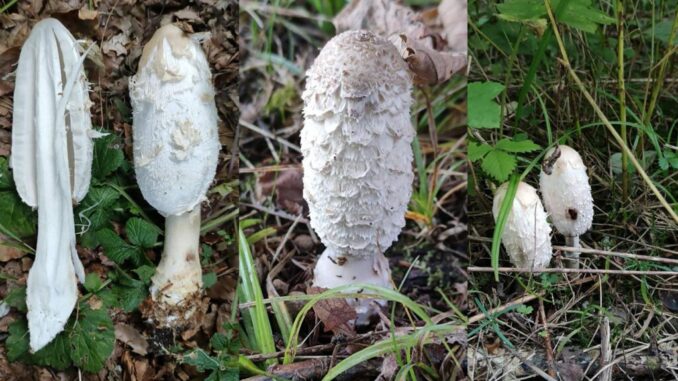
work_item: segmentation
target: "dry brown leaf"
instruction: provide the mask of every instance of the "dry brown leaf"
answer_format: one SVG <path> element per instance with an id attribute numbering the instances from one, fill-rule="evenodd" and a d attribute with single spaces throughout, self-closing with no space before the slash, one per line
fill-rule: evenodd
<path id="1" fill-rule="evenodd" d="M 1 234 L 0 235 L 0 262 L 6 262 L 17 259 L 23 257 L 26 253 L 19 249 L 15 247 L 6 245 L 6 242 L 8 242 L 7 237 Z M 2 151 L 2 143 L 0 143 L 0 151 Z M 0 155 L 2 155 L 2 152 L 0 152 Z"/>
<path id="2" fill-rule="evenodd" d="M 113 53 L 117 56 L 123 56 L 127 55 L 127 50 L 126 46 L 128 45 L 130 41 L 128 35 L 124 33 L 120 33 L 107 40 L 103 42 L 102 47 L 102 51 L 106 54 Z"/>
<path id="3" fill-rule="evenodd" d="M 334 298 L 321 300 L 314 304 L 313 309 L 317 318 L 323 322 L 326 331 L 332 331 L 335 335 L 342 334 L 350 337 L 355 335 L 355 331 L 352 322 L 357 318 L 357 314 L 354 308 L 350 306 L 345 298 Z M 326 290 L 325 288 L 315 287 L 309 287 L 306 292 L 310 295 L 319 294 Z"/>
<path id="4" fill-rule="evenodd" d="M 123 323 L 117 323 L 115 326 L 115 336 L 117 340 L 129 346 L 132 350 L 134 352 L 143 356 L 145 356 L 148 352 L 148 342 L 144 336 L 140 332 L 130 325 Z"/>
<path id="5" fill-rule="evenodd" d="M 178 11 L 173 14 L 177 19 L 190 21 L 195 22 L 201 22 L 201 19 L 197 12 L 192 9 L 189 7 L 183 9 Z"/>
<path id="6" fill-rule="evenodd" d="M 303 198 L 303 170 L 299 167 L 295 167 L 279 171 L 274 171 L 266 172 L 258 176 L 255 188 L 257 197 L 260 200 L 266 197 L 273 195 L 277 206 L 288 211 L 293 214 L 306 214 L 308 210 L 308 206 Z"/>
<path id="7" fill-rule="evenodd" d="M 455 73 L 463 69 L 466 65 L 466 56 L 462 53 L 455 53 L 447 51 L 438 51 L 427 47 L 418 40 L 415 40 L 404 34 L 391 38 L 391 40 L 398 49 L 414 75 L 414 83 L 421 85 L 432 85 L 437 83 L 441 83 L 447 80 Z"/>
<path id="8" fill-rule="evenodd" d="M 394 1 L 380 0 L 373 1 L 367 0 L 354 0 L 335 17 L 333 21 L 338 33 L 348 30 L 368 29 L 390 40 L 398 49 L 414 76 L 414 83 L 422 85 L 431 85 L 447 81 L 453 74 L 465 69 L 467 62 L 465 51 L 465 39 L 461 43 L 461 37 L 457 38 L 457 30 L 451 27 L 454 39 L 453 44 L 448 40 L 449 47 L 439 42 L 443 40 L 440 35 L 431 31 L 423 21 L 422 15 L 415 12 L 411 9 Z M 452 14 L 451 22 L 456 29 L 458 21 L 457 9 L 449 6 L 451 10 L 443 9 L 447 17 Z M 458 52 L 452 50 L 463 45 L 464 49 Z M 453 0 L 456 4 L 461 3 L 466 4 L 464 0 Z"/>
<path id="9" fill-rule="evenodd" d="M 98 11 L 96 10 L 90 10 L 87 6 L 83 6 L 78 12 L 78 18 L 82 20 L 95 20 L 98 16 Z"/>

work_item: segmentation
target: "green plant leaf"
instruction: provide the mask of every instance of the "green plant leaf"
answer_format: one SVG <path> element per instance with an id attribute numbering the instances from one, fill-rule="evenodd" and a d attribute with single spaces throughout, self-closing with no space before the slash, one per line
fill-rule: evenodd
<path id="1" fill-rule="evenodd" d="M 567 1 L 566 7 L 558 17 L 558 21 L 563 23 L 573 28 L 589 33 L 594 33 L 599 25 L 613 24 L 616 20 L 605 13 L 594 7 L 591 0 L 564 0 Z M 547 16 L 547 11 L 543 0 L 508 0 L 503 3 L 496 6 L 499 11 L 498 17 L 508 21 L 525 23 L 532 26 L 537 22 L 544 23 Z M 551 6 L 553 10 L 557 9 L 562 0 L 551 0 Z"/>
<path id="2" fill-rule="evenodd" d="M 89 191 L 87 195 L 76 209 L 75 214 L 77 223 L 80 227 L 79 231 L 91 231 L 95 232 L 106 226 L 110 226 L 110 221 L 113 214 L 113 207 L 116 202 L 120 198 L 120 194 L 113 188 L 106 186 L 100 187 L 92 187 Z"/>
<path id="3" fill-rule="evenodd" d="M 3 301 L 8 305 L 22 312 L 27 312 L 26 297 L 26 286 L 16 287 L 9 290 Z"/>
<path id="4" fill-rule="evenodd" d="M 115 146 L 116 135 L 112 134 L 109 134 L 95 140 L 92 167 L 92 174 L 95 179 L 102 180 L 122 165 L 124 161 L 124 155 L 121 149 Z"/>
<path id="5" fill-rule="evenodd" d="M 12 176 L 9 170 L 8 160 L 4 157 L 0 157 L 0 190 L 9 190 L 14 188 Z"/>
<path id="6" fill-rule="evenodd" d="M 495 149 L 488 153 L 483 160 L 481 164 L 482 169 L 489 175 L 500 182 L 506 181 L 516 167 L 516 158 L 512 155 L 503 151 Z"/>
<path id="7" fill-rule="evenodd" d="M 494 82 L 474 82 L 468 84 L 467 92 L 468 94 L 468 126 L 474 128 L 499 128 L 501 120 L 501 107 L 493 100 L 505 89 L 502 84 Z"/>
<path id="8" fill-rule="evenodd" d="M 473 162 L 477 161 L 481 159 L 488 153 L 494 149 L 491 146 L 485 143 L 481 144 L 471 141 L 468 146 L 468 159 Z"/>
<path id="9" fill-rule="evenodd" d="M 85 289 L 89 292 L 95 292 L 99 291 L 103 283 L 99 277 L 96 273 L 87 273 L 84 285 Z"/>
<path id="10" fill-rule="evenodd" d="M 70 342 L 70 357 L 74 365 L 88 372 L 98 372 L 103 366 L 106 360 L 111 354 L 113 350 L 115 338 L 112 320 L 105 309 L 92 310 L 84 303 L 82 303 L 78 315 L 78 319 L 71 323 L 67 335 Z"/>
<path id="11" fill-rule="evenodd" d="M 22 358 L 29 350 L 29 336 L 28 332 L 27 321 L 23 319 L 18 319 L 9 325 L 8 330 L 8 336 L 5 343 L 7 351 L 7 357 L 9 361 L 16 361 Z"/>
<path id="12" fill-rule="evenodd" d="M 213 286 L 217 281 L 217 276 L 215 272 L 210 272 L 202 275 L 203 285 L 205 289 L 207 289 Z"/>
<path id="13" fill-rule="evenodd" d="M 115 263 L 122 264 L 129 259 L 133 260 L 138 265 L 143 254 L 138 247 L 128 244 L 113 231 L 111 229 L 105 228 L 96 233 L 97 238 L 104 250 L 104 254 Z"/>
<path id="14" fill-rule="evenodd" d="M 146 284 L 150 283 L 151 279 L 155 272 L 155 268 L 151 266 L 145 265 L 143 265 L 132 271 L 137 274 L 140 280 Z"/>
<path id="15" fill-rule="evenodd" d="M 513 153 L 523 153 L 532 152 L 540 149 L 542 147 L 535 143 L 531 140 L 527 139 L 519 141 L 504 138 L 497 142 L 495 148 L 505 151 Z"/>
<path id="16" fill-rule="evenodd" d="M 207 370 L 216 370 L 220 369 L 220 364 L 218 360 L 212 357 L 206 352 L 202 349 L 198 348 L 187 353 L 183 355 L 182 359 L 182 363 L 194 366 L 196 367 L 198 371 L 203 372 Z"/>
<path id="17" fill-rule="evenodd" d="M 143 248 L 149 248 L 153 247 L 157 240 L 160 230 L 160 229 L 153 224 L 141 218 L 134 217 L 127 220 L 126 229 L 127 237 L 132 244 Z"/>
<path id="18" fill-rule="evenodd" d="M 36 234 L 37 215 L 28 205 L 24 204 L 18 195 L 13 191 L 0 191 L 0 224 L 5 229 L 20 238 L 32 236 Z"/>

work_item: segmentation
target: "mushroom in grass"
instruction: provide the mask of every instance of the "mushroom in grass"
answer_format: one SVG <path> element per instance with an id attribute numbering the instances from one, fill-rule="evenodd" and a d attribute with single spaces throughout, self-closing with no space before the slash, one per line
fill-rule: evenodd
<path id="1" fill-rule="evenodd" d="M 167 25 L 157 30 L 144 48 L 137 73 L 130 81 L 130 96 L 133 108 L 134 163 L 137 180 L 144 198 L 166 218 L 165 240 L 162 258 L 152 279 L 151 294 L 153 306 L 150 310 L 152 319 L 162 327 L 179 328 L 188 325 L 193 314 L 199 309 L 202 283 L 202 275 L 199 253 L 200 223 L 200 206 L 215 175 L 220 147 L 217 125 L 218 119 L 210 70 L 205 55 L 198 43 L 192 40 L 174 25 Z"/>
<path id="2" fill-rule="evenodd" d="M 502 242 L 512 262 L 516 267 L 536 270 L 548 267 L 552 254 L 552 249 L 550 239 L 551 228 L 547 222 L 547 215 L 534 187 L 520 181 L 502 235 Z M 504 183 L 498 189 L 494 197 L 492 210 L 495 221 L 497 221 L 500 209 L 508 188 L 508 183 Z"/>
<path id="3" fill-rule="evenodd" d="M 586 167 L 577 151 L 566 145 L 559 145 L 547 151 L 540 175 L 540 189 L 544 203 L 553 223 L 558 231 L 565 236 L 567 245 L 576 248 L 580 248 L 579 237 L 591 228 L 594 213 L 593 208 L 593 201 Z M 569 268 L 579 268 L 579 252 L 565 253 L 564 265 Z"/>
<path id="4" fill-rule="evenodd" d="M 99 135 L 91 129 L 89 89 L 82 67 L 84 56 L 80 55 L 81 50 L 73 35 L 56 19 L 44 19 L 35 25 L 21 50 L 17 69 L 13 102 L 12 151 L 10 160 L 18 193 L 25 203 L 38 210 L 38 235 L 35 259 L 27 279 L 27 312 L 31 351 L 37 351 L 50 342 L 62 330 L 76 304 L 78 296 L 77 281 L 84 282 L 84 269 L 77 255 L 73 205 L 84 198 L 89 188 L 93 153 L 92 138 Z"/>
<path id="5" fill-rule="evenodd" d="M 411 194 L 413 177 L 411 144 L 416 134 L 410 121 L 411 81 L 406 64 L 390 42 L 367 31 L 347 31 L 331 39 L 322 50 L 307 73 L 306 87 L 302 97 L 304 101 L 304 126 L 301 132 L 301 148 L 303 155 L 304 181 L 304 197 L 309 206 L 311 225 L 326 247 L 316 265 L 314 273 L 314 286 L 327 288 L 358 283 L 366 283 L 392 288 L 388 261 L 383 254 L 392 244 L 405 224 L 404 217 Z M 368 299 L 352 302 L 360 317 L 369 316 L 374 310 Z"/>

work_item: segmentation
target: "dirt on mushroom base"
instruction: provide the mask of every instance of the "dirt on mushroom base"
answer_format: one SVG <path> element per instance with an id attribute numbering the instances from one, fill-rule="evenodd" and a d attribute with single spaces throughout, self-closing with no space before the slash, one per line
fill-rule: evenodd
<path id="1" fill-rule="evenodd" d="M 97 373 L 82 373 L 83 379 L 89 380 L 121 377 L 122 374 L 139 379 L 171 377 L 183 380 L 193 377 L 202 377 L 193 366 L 181 365 L 179 355 L 168 355 L 167 349 L 179 344 L 185 348 L 200 347 L 209 348 L 209 340 L 216 331 L 224 332 L 223 323 L 231 320 L 231 305 L 237 282 L 237 264 L 232 238 L 234 228 L 229 221 L 217 229 L 213 226 L 202 235 L 201 259 L 206 277 L 220 280 L 206 291 L 202 318 L 191 321 L 193 327 L 176 339 L 172 333 L 156 333 L 136 307 L 144 299 L 132 291 L 149 289 L 140 276 L 159 260 L 161 247 L 134 247 L 134 256 L 119 265 L 106 255 L 110 250 L 92 244 L 100 221 L 106 220 L 109 237 L 119 238 L 111 249 L 131 248 L 129 227 L 139 226 L 124 222 L 140 218 L 162 227 L 162 219 L 146 204 L 138 191 L 131 170 L 131 109 L 127 95 L 129 79 L 135 72 L 143 44 L 165 19 L 171 19 L 187 32 L 202 33 L 201 44 L 212 70 L 219 115 L 219 135 L 222 146 L 216 181 L 212 184 L 208 202 L 202 211 L 203 219 L 209 223 L 224 212 L 230 213 L 238 198 L 236 189 L 229 182 L 234 179 L 233 148 L 238 109 L 236 103 L 238 66 L 237 21 L 238 1 L 127 1 L 123 2 L 103 0 L 94 2 L 96 9 L 89 9 L 89 1 L 71 1 L 19 2 L 0 15 L 0 142 L 0 174 L 5 175 L 3 160 L 9 157 L 12 116 L 13 73 L 21 45 L 36 22 L 50 16 L 59 19 L 79 39 L 94 40 L 97 44 L 85 65 L 92 88 L 92 122 L 96 129 L 113 133 L 95 148 L 95 162 L 92 169 L 95 179 L 89 193 L 97 197 L 84 200 L 86 207 L 75 210 L 92 221 L 88 223 L 76 214 L 77 250 L 85 266 L 86 274 L 95 274 L 101 283 L 90 277 L 92 286 L 104 286 L 100 293 L 81 288 L 81 294 L 90 294 L 81 306 L 107 310 L 117 337 L 110 359 L 102 359 L 103 369 Z M 38 379 L 53 380 L 77 378 L 79 372 L 72 367 L 62 370 L 6 360 L 14 346 L 6 345 L 7 335 L 25 315 L 13 306 L 9 314 L 0 318 L 0 380 Z M 9 248 L 3 245 L 1 250 L 12 250 L 0 263 L 0 299 L 21 301 L 20 292 L 33 258 L 26 246 L 13 244 Z M 14 203 L 13 188 L 4 184 L 6 177 L 0 176 L 0 224 L 8 228 L 30 246 L 34 246 L 34 214 Z M 14 210 L 9 224 L 5 212 L 8 207 Z M 142 350 L 137 342 L 146 342 L 149 348 Z M 128 306 L 117 306 L 123 300 L 128 300 Z M 116 307 L 108 307 L 114 296 Z M 135 260 L 144 261 L 141 267 Z"/>

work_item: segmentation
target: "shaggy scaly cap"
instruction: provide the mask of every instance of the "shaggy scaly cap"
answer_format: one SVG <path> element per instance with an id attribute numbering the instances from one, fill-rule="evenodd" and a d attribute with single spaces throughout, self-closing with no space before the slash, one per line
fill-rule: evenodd
<path id="1" fill-rule="evenodd" d="M 405 63 L 391 43 L 367 31 L 349 31 L 332 38 L 322 50 L 307 75 L 306 88 L 302 97 L 305 103 L 304 114 L 304 127 L 301 134 L 304 174 L 304 197 L 309 205 L 312 226 L 326 246 L 335 254 L 367 256 L 386 251 L 396 239 L 405 223 L 404 217 L 411 194 L 413 177 L 411 144 L 415 134 L 410 121 L 411 81 Z"/>
<path id="2" fill-rule="evenodd" d="M 565 236 L 579 236 L 591 228 L 593 216 L 593 203 L 589 181 L 586 171 L 586 167 L 577 151 L 566 145 L 559 145 L 560 156 L 553 163 L 547 163 L 546 173 L 543 168 L 540 174 L 540 189 L 546 209 L 550 216 L 553 223 L 558 231 Z M 547 153 L 545 157 L 547 162 L 552 156 L 556 148 L 552 148 Z"/>
<path id="3" fill-rule="evenodd" d="M 520 268 L 544 268 L 548 266 L 552 256 L 550 237 L 551 229 L 546 220 L 547 216 L 535 189 L 524 182 L 520 182 L 502 236 L 502 242 L 513 264 Z M 493 202 L 493 216 L 496 221 L 509 184 L 505 182 L 496 192 Z"/>

